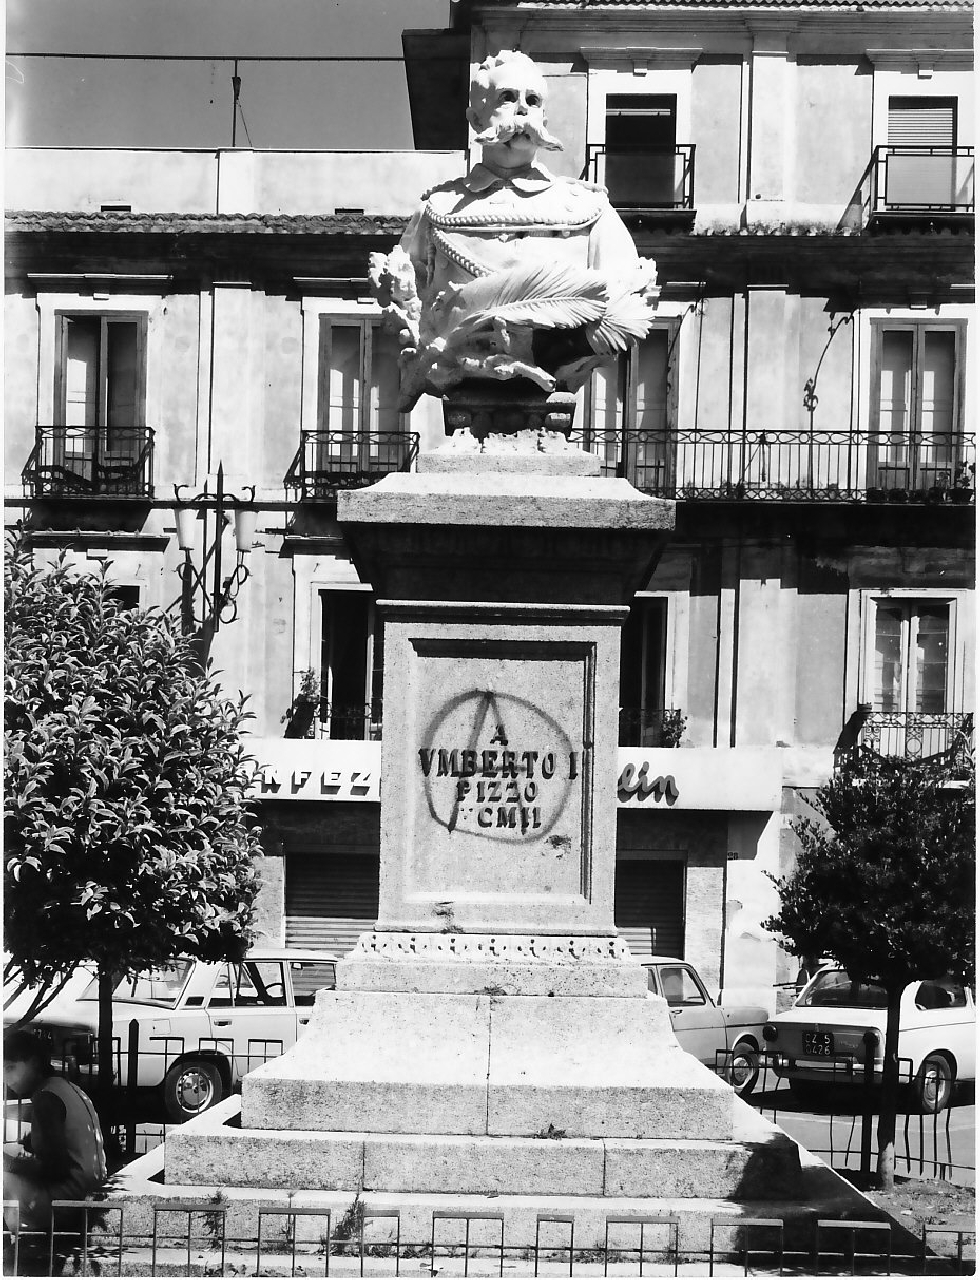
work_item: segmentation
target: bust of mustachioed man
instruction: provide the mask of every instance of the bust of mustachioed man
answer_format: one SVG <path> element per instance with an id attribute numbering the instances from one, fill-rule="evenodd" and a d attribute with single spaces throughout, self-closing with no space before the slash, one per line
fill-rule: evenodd
<path id="1" fill-rule="evenodd" d="M 525 379 L 545 392 L 578 389 L 592 370 L 649 330 L 657 294 L 655 264 L 638 256 L 632 239 L 601 186 L 553 175 L 536 159 L 539 149 L 557 150 L 562 146 L 548 131 L 545 118 L 546 82 L 536 65 L 521 52 L 504 51 L 482 63 L 473 80 L 468 118 L 484 156 L 467 175 L 426 192 L 397 249 L 391 255 L 372 255 L 371 276 L 386 315 L 398 330 L 402 345 L 402 406 L 410 408 L 424 391 L 441 396 L 465 380 Z"/>

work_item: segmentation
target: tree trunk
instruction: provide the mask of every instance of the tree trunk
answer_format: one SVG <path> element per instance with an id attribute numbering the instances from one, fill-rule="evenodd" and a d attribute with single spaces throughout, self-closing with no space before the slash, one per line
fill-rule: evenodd
<path id="1" fill-rule="evenodd" d="M 894 1187 L 895 1165 L 895 1135 L 899 1085 L 899 1070 L 898 1047 L 900 1019 L 900 1003 L 905 984 L 903 980 L 898 986 L 888 986 L 888 1003 L 881 1100 L 878 1124 L 878 1184 L 881 1190 L 889 1191 Z"/>
<path id="2" fill-rule="evenodd" d="M 94 1100 L 107 1148 L 109 1144 L 109 1132 L 114 1119 L 113 1066 L 113 1038 L 112 997 L 115 986 L 116 974 L 100 965 L 98 972 L 98 1006 L 99 1012 L 98 1035 L 98 1074 Z"/>

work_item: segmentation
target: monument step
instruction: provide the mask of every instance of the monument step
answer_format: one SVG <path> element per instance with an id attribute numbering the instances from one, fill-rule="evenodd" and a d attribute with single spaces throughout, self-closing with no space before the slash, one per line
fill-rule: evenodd
<path id="1" fill-rule="evenodd" d="M 381 1193 L 574 1196 L 579 1197 L 717 1197 L 749 1201 L 770 1196 L 774 1186 L 791 1198 L 800 1186 L 800 1160 L 797 1145 L 774 1126 L 744 1120 L 738 1141 L 587 1139 L 544 1133 L 537 1138 L 305 1131 L 268 1131 L 238 1128 L 224 1107 L 170 1133 L 166 1142 L 165 1169 L 167 1183 L 256 1187 L 273 1185 L 295 1190 L 339 1190 L 354 1186 Z"/>
<path id="2" fill-rule="evenodd" d="M 293 1049 L 251 1072 L 243 1082 L 242 1118 L 245 1129 L 360 1132 L 368 1117 L 373 1131 L 397 1134 L 422 1133 L 530 1137 L 552 1128 L 573 1137 L 729 1141 L 732 1137 L 734 1093 L 724 1082 L 678 1046 L 663 999 L 556 996 L 473 995 L 339 989 L 319 994 L 309 1026 Z"/>
<path id="3" fill-rule="evenodd" d="M 201 1183 L 158 1182 L 163 1153 L 160 1147 L 121 1171 L 114 1184 L 112 1199 L 125 1205 L 126 1230 L 152 1232 L 154 1211 L 171 1206 L 199 1205 L 223 1209 L 226 1239 L 256 1240 L 260 1211 L 264 1216 L 263 1239 L 284 1226 L 274 1215 L 300 1211 L 295 1223 L 295 1239 L 320 1239 L 327 1231 L 322 1215 L 329 1211 L 331 1234 L 355 1207 L 364 1212 L 366 1241 L 399 1239 L 402 1245 L 423 1245 L 452 1239 L 453 1222 L 439 1224 L 439 1215 L 472 1215 L 471 1238 L 474 1244 L 502 1239 L 508 1250 L 534 1246 L 539 1217 L 572 1219 L 572 1225 L 542 1223 L 542 1248 L 566 1246 L 573 1229 L 575 1250 L 603 1248 L 610 1218 L 671 1217 L 677 1218 L 680 1255 L 704 1254 L 708 1248 L 711 1222 L 723 1220 L 777 1219 L 785 1224 L 786 1247 L 810 1248 L 816 1218 L 880 1219 L 882 1215 L 867 1199 L 814 1155 L 799 1149 L 799 1171 L 792 1189 L 775 1178 L 764 1199 L 711 1195 L 706 1187 L 699 1196 L 580 1195 L 516 1194 L 483 1195 L 461 1192 L 421 1193 L 369 1190 L 356 1183 L 331 1191 L 275 1185 L 277 1170 L 269 1168 L 266 1186 L 231 1185 L 223 1178 Z M 610 1245 L 629 1246 L 621 1227 L 610 1224 Z M 235 1170 L 235 1182 L 240 1184 L 243 1167 Z M 456 1221 L 455 1230 L 461 1233 L 464 1225 Z"/>

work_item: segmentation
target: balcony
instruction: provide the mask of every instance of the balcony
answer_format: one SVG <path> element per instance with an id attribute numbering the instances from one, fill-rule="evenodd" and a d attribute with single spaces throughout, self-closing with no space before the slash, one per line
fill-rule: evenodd
<path id="1" fill-rule="evenodd" d="M 635 487 L 651 496 L 682 501 L 737 501 L 862 503 L 967 504 L 973 502 L 974 435 L 954 433 L 897 437 L 849 431 L 811 431 L 806 428 L 745 431 L 698 429 L 635 430 L 624 437 L 623 432 L 588 429 L 572 434 L 584 448 L 601 456 L 605 475 L 626 477 Z"/>
<path id="2" fill-rule="evenodd" d="M 678 746 L 686 724 L 686 717 L 677 709 L 620 707 L 619 716 L 619 746 L 626 747 L 672 748 Z"/>
<path id="3" fill-rule="evenodd" d="M 875 149 L 872 161 L 869 218 L 869 225 L 884 225 L 891 221 L 971 221 L 974 214 L 974 151 L 972 147 L 928 146 L 880 146 Z"/>
<path id="4" fill-rule="evenodd" d="M 318 710 L 317 721 L 308 736 L 334 740 L 380 742 L 382 737 L 382 704 L 379 698 L 372 703 L 351 705 L 332 703 L 327 700 L 321 700 Z"/>
<path id="5" fill-rule="evenodd" d="M 40 426 L 36 428 L 34 447 L 21 473 L 26 496 L 34 499 L 53 498 L 100 498 L 151 499 L 153 495 L 152 464 L 155 432 L 147 427 L 86 427 Z"/>
<path id="6" fill-rule="evenodd" d="M 301 432 L 300 447 L 284 479 L 285 489 L 295 492 L 300 502 L 334 499 L 338 491 L 367 487 L 390 473 L 410 470 L 418 454 L 419 433 L 396 432 L 352 433 L 311 430 Z"/>
<path id="7" fill-rule="evenodd" d="M 967 779 L 973 770 L 973 747 L 974 717 L 972 712 L 891 712 L 871 710 L 867 705 L 862 705 L 851 719 L 835 751 L 835 763 L 839 768 L 855 749 L 868 748 L 883 757 L 904 760 L 934 766 L 942 775 L 951 780 Z"/>
<path id="8" fill-rule="evenodd" d="M 695 215 L 694 194 L 695 145 L 681 144 L 669 147 L 637 147 L 588 145 L 585 173 L 589 180 L 606 186 L 612 204 L 619 212 L 648 215 L 660 220 L 693 225 Z"/>

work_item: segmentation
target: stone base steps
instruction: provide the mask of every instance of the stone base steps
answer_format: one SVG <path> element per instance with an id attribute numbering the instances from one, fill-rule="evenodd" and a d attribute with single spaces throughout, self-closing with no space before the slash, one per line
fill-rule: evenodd
<path id="1" fill-rule="evenodd" d="M 246 1129 L 234 1126 L 234 1098 L 204 1116 L 171 1132 L 165 1144 L 166 1181 L 183 1185 L 225 1185 L 330 1191 L 353 1187 L 393 1194 L 562 1196 L 608 1198 L 667 1198 L 714 1197 L 750 1201 L 770 1198 L 776 1186 L 784 1198 L 794 1198 L 800 1186 L 799 1148 L 784 1134 L 743 1105 L 738 1141 L 644 1139 L 395 1134 Z"/>
<path id="2" fill-rule="evenodd" d="M 459 1147 L 452 1165 L 461 1185 L 423 1191 L 396 1190 L 390 1185 L 398 1178 L 420 1180 L 419 1168 L 410 1176 L 412 1136 L 354 1135 L 255 1134 L 234 1128 L 239 1099 L 232 1099 L 168 1135 L 166 1143 L 125 1168 L 115 1181 L 110 1198 L 125 1203 L 126 1233 L 152 1232 L 154 1208 L 191 1204 L 223 1209 L 227 1239 L 257 1239 L 259 1213 L 317 1210 L 296 1220 L 296 1233 L 317 1241 L 327 1228 L 321 1211 L 331 1211 L 331 1234 L 358 1199 L 367 1217 L 369 1238 L 403 1242 L 417 1247 L 433 1241 L 434 1220 L 438 1244 L 462 1230 L 457 1215 L 473 1214 L 471 1242 L 499 1241 L 501 1228 L 506 1249 L 534 1248 L 540 1217 L 572 1219 L 575 1250 L 603 1249 L 609 1218 L 677 1217 L 680 1254 L 705 1254 L 713 1220 L 767 1218 L 784 1221 L 786 1248 L 809 1249 L 816 1218 L 882 1219 L 883 1215 L 845 1180 L 745 1104 L 737 1104 L 738 1143 L 570 1142 L 571 1150 L 622 1148 L 620 1168 L 627 1173 L 629 1146 L 650 1148 L 645 1183 L 634 1170 L 632 1183 L 606 1184 L 609 1194 L 581 1193 L 481 1194 L 464 1191 L 466 1151 Z M 298 1149 L 282 1139 L 337 1137 L 362 1143 L 364 1151 L 376 1139 L 379 1158 L 386 1145 L 392 1162 L 385 1187 L 371 1186 L 359 1176 L 330 1189 L 312 1187 L 302 1180 L 317 1166 L 314 1157 L 307 1166 L 296 1163 Z M 511 1140 L 509 1155 L 523 1151 L 524 1170 L 538 1188 L 548 1170 L 561 1169 L 563 1139 Z M 650 1183 L 651 1169 L 671 1170 L 673 1150 L 685 1168 L 695 1159 L 705 1171 L 696 1186 L 686 1183 L 687 1194 Z M 570 1227 L 565 1223 L 543 1222 L 541 1248 L 567 1248 Z M 709 1165 L 717 1179 L 726 1162 L 738 1172 L 735 1186 L 727 1195 L 707 1180 Z M 769 1161 L 768 1172 L 753 1183 L 746 1180 L 753 1161 Z M 177 1170 L 190 1171 L 197 1165 L 194 1179 L 174 1181 Z M 230 1146 L 209 1160 L 208 1152 L 230 1138 Z M 427 1181 L 436 1181 L 435 1165 L 425 1163 Z M 278 1225 L 266 1218 L 262 1237 Z M 457 1222 L 439 1222 L 439 1215 L 456 1215 Z M 748 1195 L 737 1185 L 740 1178 L 753 1193 Z M 269 1143 L 264 1151 L 248 1141 Z"/>

